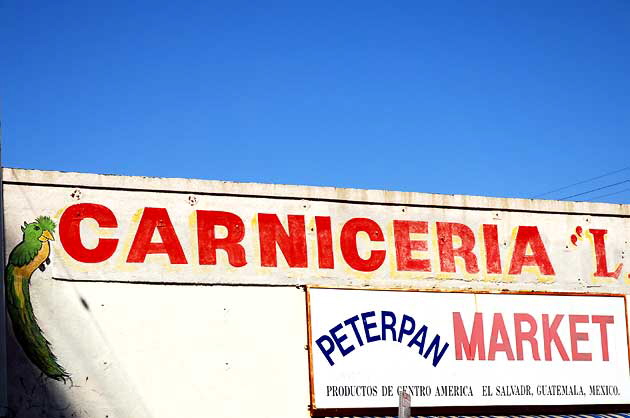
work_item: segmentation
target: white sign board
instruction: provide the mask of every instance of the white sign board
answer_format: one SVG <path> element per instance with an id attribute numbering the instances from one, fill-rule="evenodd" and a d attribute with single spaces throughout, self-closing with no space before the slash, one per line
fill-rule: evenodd
<path id="1" fill-rule="evenodd" d="M 411 394 L 413 407 L 515 405 L 630 404 L 630 383 L 625 298 L 621 296 L 582 296 L 560 295 L 444 293 L 310 288 L 308 293 L 310 326 L 313 405 L 318 409 L 337 408 L 378 408 L 396 405 L 400 391 L 405 390 Z"/>

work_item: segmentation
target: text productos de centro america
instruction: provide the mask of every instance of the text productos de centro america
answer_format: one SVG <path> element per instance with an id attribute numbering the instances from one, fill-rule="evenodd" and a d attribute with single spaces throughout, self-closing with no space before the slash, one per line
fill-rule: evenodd
<path id="1" fill-rule="evenodd" d="M 587 389 L 580 385 L 545 384 L 531 385 L 522 384 L 518 385 L 497 385 L 493 386 L 485 385 L 474 387 L 470 385 L 401 385 L 397 386 L 391 385 L 326 385 L 326 397 L 372 397 L 381 396 L 386 397 L 397 396 L 404 391 L 414 397 L 474 397 L 476 391 L 480 391 L 482 396 L 487 397 L 496 396 L 501 397 L 524 396 L 619 396 L 622 394 L 617 385 L 589 385 Z"/>

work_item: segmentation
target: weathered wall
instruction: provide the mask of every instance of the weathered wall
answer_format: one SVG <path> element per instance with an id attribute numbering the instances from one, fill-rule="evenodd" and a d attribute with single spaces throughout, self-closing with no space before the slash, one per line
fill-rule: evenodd
<path id="1" fill-rule="evenodd" d="M 34 307 L 44 330 L 60 360 L 71 374 L 72 382 L 65 384 L 38 376 L 17 346 L 10 355 L 10 405 L 19 417 L 130 417 L 285 416 L 308 416 L 308 372 L 303 291 L 293 288 L 177 287 L 116 284 L 77 284 L 57 282 L 41 277 L 33 281 L 33 299 L 37 301 Z"/>
<path id="2" fill-rule="evenodd" d="M 71 376 L 72 382 L 58 382 L 41 375 L 13 339 L 9 338 L 9 393 L 11 409 L 19 416 L 149 417 L 200 416 L 308 416 L 309 382 L 304 285 L 445 290 L 630 293 L 630 268 L 624 260 L 630 249 L 630 206 L 617 205 L 438 195 L 291 186 L 246 184 L 178 179 L 157 179 L 4 169 L 6 255 L 23 240 L 20 226 L 47 215 L 56 223 L 49 264 L 45 271 L 35 270 L 29 282 L 35 315 L 56 356 Z"/>

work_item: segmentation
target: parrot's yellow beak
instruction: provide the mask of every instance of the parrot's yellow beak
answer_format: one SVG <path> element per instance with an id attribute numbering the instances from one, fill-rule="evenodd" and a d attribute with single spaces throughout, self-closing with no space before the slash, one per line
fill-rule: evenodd
<path id="1" fill-rule="evenodd" d="M 51 232 L 47 230 L 44 230 L 42 234 L 39 239 L 39 240 L 43 242 L 50 241 L 54 241 L 54 238 Z"/>

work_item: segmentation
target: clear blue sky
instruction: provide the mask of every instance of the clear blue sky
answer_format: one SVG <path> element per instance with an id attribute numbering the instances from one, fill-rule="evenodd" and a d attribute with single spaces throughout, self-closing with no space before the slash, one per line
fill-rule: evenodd
<path id="1" fill-rule="evenodd" d="M 630 166 L 630 5 L 629 1 L 285 2 L 99 2 L 26 2 L 4 1 L 0 9 L 0 107 L 4 166 L 21 168 L 365 188 L 528 198 L 566 185 Z M 574 198 L 580 200 L 630 188 L 630 169 L 550 195 L 556 199 L 618 182 L 627 182 Z M 630 190 L 597 200 L 630 204 Z"/>

